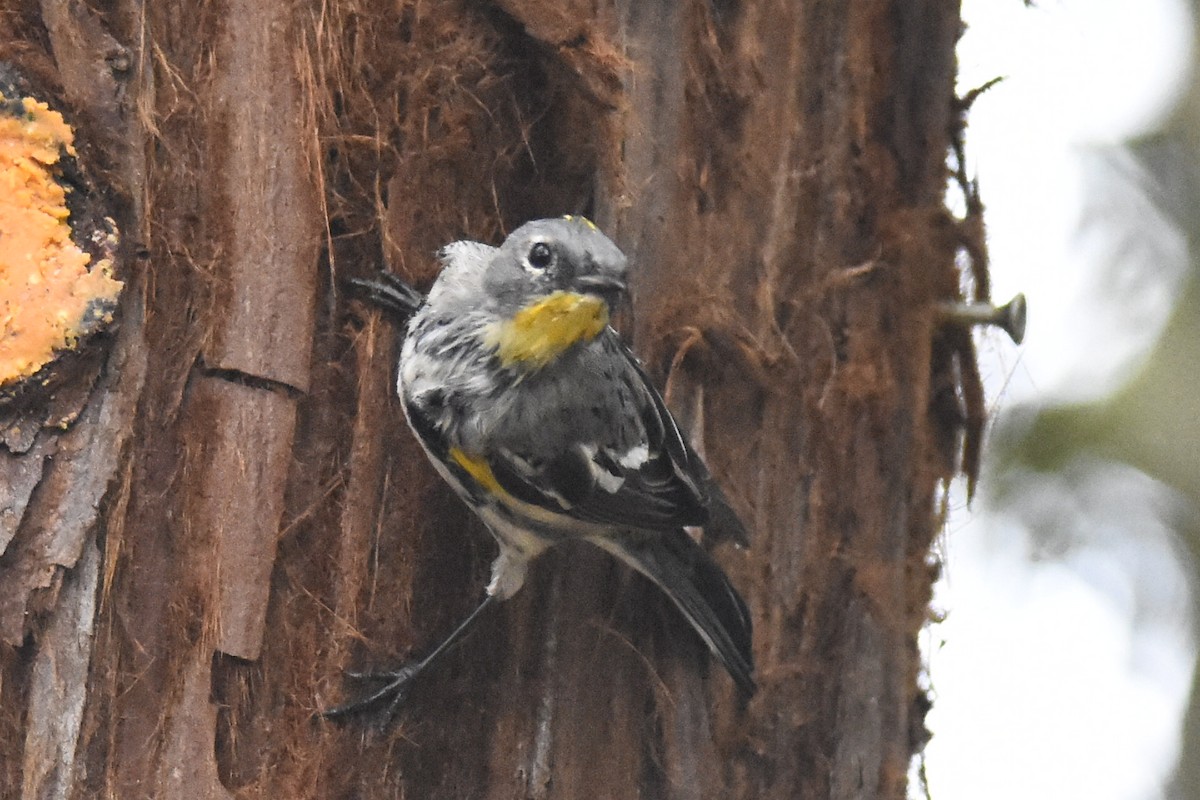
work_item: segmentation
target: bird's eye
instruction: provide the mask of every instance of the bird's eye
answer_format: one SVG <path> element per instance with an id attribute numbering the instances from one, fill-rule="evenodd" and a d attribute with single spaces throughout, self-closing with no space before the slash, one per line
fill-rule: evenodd
<path id="1" fill-rule="evenodd" d="M 530 266 L 538 270 L 545 270 L 549 268 L 554 260 L 553 253 L 548 245 L 542 242 L 538 242 L 533 244 L 526 259 Z"/>

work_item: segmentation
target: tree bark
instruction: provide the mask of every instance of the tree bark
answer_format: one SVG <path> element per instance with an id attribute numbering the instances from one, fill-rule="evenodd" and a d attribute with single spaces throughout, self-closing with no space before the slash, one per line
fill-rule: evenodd
<path id="1" fill-rule="evenodd" d="M 498 0 L 494 3 L 109 2 L 101 11 L 77 0 L 46 0 L 1 11 L 0 56 L 51 78 L 112 198 L 124 241 L 126 297 L 104 384 L 137 414 L 82 416 L 65 437 L 116 425 L 119 457 L 88 461 L 91 483 L 107 488 L 74 547 L 49 560 L 25 543 L 56 513 L 34 490 L 0 569 L 0 627 L 19 632 L 0 644 L 0 797 L 900 798 L 927 733 L 918 644 L 937 567 L 929 548 L 942 523 L 942 491 L 955 474 L 974 365 L 968 339 L 936 321 L 936 302 L 959 297 L 966 226 L 946 210 L 947 154 L 962 120 L 953 94 L 959 3 L 903 0 L 837 3 Z M 340 281 L 385 265 L 424 289 L 435 276 L 437 247 L 463 236 L 493 242 L 525 219 L 565 213 L 589 213 L 632 257 L 633 305 L 621 325 L 752 531 L 752 547 L 715 552 L 752 608 L 759 693 L 746 704 L 660 592 L 598 551 L 566 546 L 538 561 L 524 590 L 492 613 L 407 699 L 392 728 L 322 721 L 315 713 L 349 697 L 343 670 L 392 667 L 427 650 L 480 599 L 495 545 L 436 475 L 407 430 L 393 390 L 398 333 L 374 311 L 346 299 Z M 4 583 L 14 573 L 47 575 L 35 588 Z"/>

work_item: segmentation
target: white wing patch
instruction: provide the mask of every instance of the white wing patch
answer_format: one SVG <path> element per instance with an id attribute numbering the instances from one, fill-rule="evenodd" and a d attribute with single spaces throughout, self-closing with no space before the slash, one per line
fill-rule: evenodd
<path id="1" fill-rule="evenodd" d="M 620 476 L 614 475 L 595 462 L 590 460 L 589 464 L 597 485 L 609 493 L 614 494 L 618 492 L 624 483 L 624 478 Z"/>
<path id="2" fill-rule="evenodd" d="M 582 443 L 578 446 L 584 454 L 596 485 L 610 494 L 616 494 L 621 488 L 625 481 L 623 476 L 614 474 L 596 460 L 598 449 L 596 445 Z"/>
<path id="3" fill-rule="evenodd" d="M 638 470 L 649 458 L 649 447 L 645 444 L 640 444 L 630 449 L 616 460 L 622 467 L 632 470 Z"/>
<path id="4" fill-rule="evenodd" d="M 539 480 L 537 470 L 525 459 L 505 447 L 500 451 L 502 456 L 510 462 L 525 478 L 535 485 L 540 492 L 551 498 L 565 510 L 571 508 L 571 503 L 559 493 Z"/>

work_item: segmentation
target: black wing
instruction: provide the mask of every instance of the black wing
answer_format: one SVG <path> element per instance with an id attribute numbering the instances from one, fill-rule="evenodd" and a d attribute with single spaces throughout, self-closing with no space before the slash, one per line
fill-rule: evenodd
<path id="1" fill-rule="evenodd" d="M 613 352 L 625 361 L 627 376 L 635 392 L 643 436 L 641 441 L 623 452 L 582 440 L 567 445 L 550 459 L 538 462 L 508 449 L 485 456 L 500 486 L 519 500 L 589 523 L 657 530 L 673 530 L 683 526 L 704 526 L 709 520 L 712 480 L 701 460 L 685 440 L 662 399 L 631 352 L 609 331 Z"/>
<path id="2" fill-rule="evenodd" d="M 749 547 L 749 539 L 746 529 L 718 483 L 712 477 L 704 461 L 680 432 L 661 395 L 655 388 L 635 355 L 622 342 L 620 347 L 652 396 L 659 415 L 669 421 L 679 445 L 684 450 L 692 481 L 706 499 L 708 518 L 704 524 L 706 536 L 715 542 L 731 540 L 741 547 Z"/>

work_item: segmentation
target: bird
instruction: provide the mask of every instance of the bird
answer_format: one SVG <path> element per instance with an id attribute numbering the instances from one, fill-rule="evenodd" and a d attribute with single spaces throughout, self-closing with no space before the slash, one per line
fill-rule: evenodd
<path id="1" fill-rule="evenodd" d="M 488 605 L 510 598 L 522 587 L 530 564 L 547 550 L 568 539 L 589 542 L 644 575 L 661 589 L 728 672 L 744 698 L 755 693 L 751 618 L 747 605 L 725 573 L 686 529 L 703 528 L 707 538 L 749 544 L 745 528 L 699 455 L 685 437 L 640 362 L 609 323 L 614 307 L 627 293 L 627 257 L 586 217 L 569 216 L 531 221 L 512 231 L 499 247 L 473 241 L 456 241 L 439 250 L 441 269 L 426 297 L 390 273 L 351 282 L 367 299 L 408 321 L 398 365 L 397 389 L 408 424 L 438 473 L 485 524 L 500 546 L 482 602 L 429 654 L 394 671 L 355 676 L 384 684 L 366 697 L 324 712 L 334 719 L 390 702 L 393 712 L 417 677 L 467 631 Z"/>

